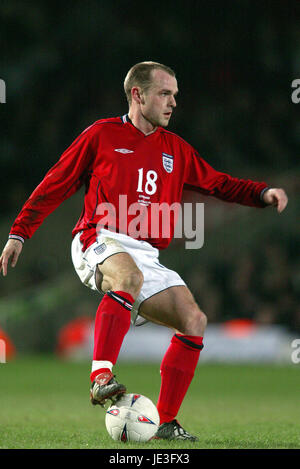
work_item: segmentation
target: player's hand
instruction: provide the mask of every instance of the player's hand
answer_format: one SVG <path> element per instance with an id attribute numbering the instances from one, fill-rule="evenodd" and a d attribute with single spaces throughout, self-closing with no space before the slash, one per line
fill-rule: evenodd
<path id="1" fill-rule="evenodd" d="M 3 276 L 7 276 L 7 271 L 9 259 L 11 258 L 11 267 L 15 267 L 16 264 L 23 247 L 23 243 L 21 241 L 14 239 L 9 239 L 4 248 L 2 254 L 0 258 L 0 273 L 2 270 Z"/>
<path id="2" fill-rule="evenodd" d="M 263 194 L 263 198 L 264 202 L 268 205 L 271 205 L 277 207 L 278 214 L 279 213 L 280 213 L 284 210 L 287 205 L 288 201 L 288 198 L 284 190 L 280 188 L 270 188 Z"/>

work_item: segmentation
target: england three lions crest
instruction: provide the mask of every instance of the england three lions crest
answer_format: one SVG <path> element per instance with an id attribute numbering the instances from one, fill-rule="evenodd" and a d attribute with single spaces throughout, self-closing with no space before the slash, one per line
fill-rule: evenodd
<path id="1" fill-rule="evenodd" d="M 162 155 L 163 166 L 165 170 L 169 173 L 170 173 L 173 171 L 174 161 L 174 157 L 171 155 L 167 154 L 163 152 Z"/>

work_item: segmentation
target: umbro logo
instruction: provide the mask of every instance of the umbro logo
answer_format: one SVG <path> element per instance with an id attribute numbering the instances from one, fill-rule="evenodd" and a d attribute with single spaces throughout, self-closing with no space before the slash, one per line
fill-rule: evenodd
<path id="1" fill-rule="evenodd" d="M 125 148 L 117 148 L 119 149 L 114 149 L 114 151 L 124 154 L 133 153 L 133 151 Z"/>

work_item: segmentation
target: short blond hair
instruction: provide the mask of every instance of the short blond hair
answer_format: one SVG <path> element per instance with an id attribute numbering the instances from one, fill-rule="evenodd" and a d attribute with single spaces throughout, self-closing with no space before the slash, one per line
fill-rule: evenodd
<path id="1" fill-rule="evenodd" d="M 131 93 L 131 89 L 136 86 L 141 88 L 143 92 L 147 92 L 150 87 L 152 83 L 152 71 L 159 69 L 164 71 L 175 78 L 175 72 L 169 67 L 157 62 L 149 61 L 145 61 L 136 64 L 129 70 L 125 78 L 124 83 L 124 89 L 129 106 L 131 105 L 132 100 Z"/>

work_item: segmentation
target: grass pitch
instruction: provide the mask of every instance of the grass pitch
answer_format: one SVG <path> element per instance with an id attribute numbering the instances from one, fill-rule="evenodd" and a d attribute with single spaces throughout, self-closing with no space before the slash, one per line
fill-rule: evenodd
<path id="1" fill-rule="evenodd" d="M 89 402 L 89 381 L 90 363 L 69 363 L 59 361 L 52 357 L 28 357 L 17 359 L 6 364 L 0 364 L 0 449 L 15 449 L 29 448 L 50 449 L 145 449 L 188 449 L 205 448 L 209 449 L 300 448 L 300 408 L 299 404 L 300 374 L 299 365 L 283 366 L 217 365 L 199 364 L 194 379 L 178 416 L 180 423 L 190 432 L 197 435 L 199 439 L 198 443 L 155 441 L 141 444 L 114 442 L 108 435 L 105 428 L 105 414 L 102 408 L 91 406 Z M 117 379 L 126 384 L 129 392 L 144 394 L 156 402 L 160 385 L 159 364 L 130 364 L 120 363 L 115 369 Z"/>

